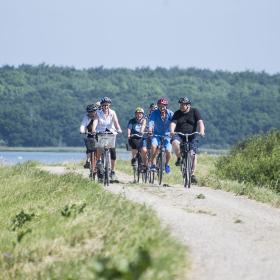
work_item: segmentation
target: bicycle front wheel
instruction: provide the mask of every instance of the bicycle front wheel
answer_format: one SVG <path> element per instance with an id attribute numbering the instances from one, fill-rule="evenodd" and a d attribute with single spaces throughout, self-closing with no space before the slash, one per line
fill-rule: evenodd
<path id="1" fill-rule="evenodd" d="M 189 188 L 190 188 L 191 184 L 191 179 L 192 161 L 192 157 L 190 152 L 189 152 L 187 153 L 186 153 L 184 158 L 182 170 L 184 181 L 184 187 Z"/>
<path id="2" fill-rule="evenodd" d="M 164 165 L 163 154 L 164 153 L 160 152 L 157 159 L 158 175 L 158 181 L 159 185 L 161 185 L 163 177 L 163 171 L 165 166 Z"/>
<path id="3" fill-rule="evenodd" d="M 104 162 L 105 160 L 104 165 L 104 186 L 109 186 L 110 180 L 110 151 L 108 150 L 105 151 Z"/>

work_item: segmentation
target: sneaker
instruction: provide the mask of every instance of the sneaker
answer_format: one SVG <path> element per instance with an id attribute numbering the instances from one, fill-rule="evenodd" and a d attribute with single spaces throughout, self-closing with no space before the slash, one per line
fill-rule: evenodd
<path id="1" fill-rule="evenodd" d="M 90 162 L 88 161 L 87 160 L 83 167 L 86 169 L 89 169 L 90 167 Z"/>
<path id="2" fill-rule="evenodd" d="M 165 169 L 166 174 L 169 174 L 171 171 L 171 169 L 169 165 L 167 165 L 166 164 Z"/>
<path id="3" fill-rule="evenodd" d="M 198 182 L 196 178 L 195 175 L 191 175 L 191 183 L 195 184 L 199 183 Z"/>
<path id="4" fill-rule="evenodd" d="M 136 158 L 132 158 L 131 160 L 131 164 L 132 166 L 136 166 Z"/>
<path id="5" fill-rule="evenodd" d="M 176 159 L 178 160 L 175 162 L 176 167 L 177 166 L 180 166 L 181 164 L 181 158 L 180 157 Z"/>
<path id="6" fill-rule="evenodd" d="M 110 176 L 112 181 L 116 180 L 115 170 L 114 172 L 112 169 Z"/>
<path id="7" fill-rule="evenodd" d="M 157 171 L 157 169 L 155 165 L 153 163 L 150 167 L 150 171 L 155 172 Z"/>

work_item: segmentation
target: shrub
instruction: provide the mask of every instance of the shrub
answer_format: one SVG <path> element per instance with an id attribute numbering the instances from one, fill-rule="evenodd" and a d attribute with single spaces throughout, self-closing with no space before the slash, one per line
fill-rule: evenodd
<path id="1" fill-rule="evenodd" d="M 259 186 L 270 188 L 280 193 L 280 130 L 273 129 L 267 134 L 260 135 L 249 138 L 239 143 L 233 148 L 228 156 L 221 157 L 216 164 L 216 173 L 223 178 L 238 180 L 240 182 L 253 183 Z"/>

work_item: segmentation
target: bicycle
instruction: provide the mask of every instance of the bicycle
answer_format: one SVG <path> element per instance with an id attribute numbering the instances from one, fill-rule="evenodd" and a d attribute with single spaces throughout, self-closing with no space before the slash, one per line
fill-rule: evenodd
<path id="1" fill-rule="evenodd" d="M 89 178 L 94 181 L 95 181 L 97 171 L 96 173 L 96 135 L 92 133 L 88 132 L 84 133 L 90 137 L 85 138 L 84 140 L 87 150 L 90 151 L 90 162 L 89 160 L 90 165 L 89 169 L 90 171 Z"/>
<path id="2" fill-rule="evenodd" d="M 164 147 L 164 140 L 165 140 L 167 136 L 163 135 L 154 135 L 152 136 L 159 137 L 160 137 L 160 142 L 157 148 L 158 154 L 156 160 L 156 171 L 159 185 L 161 185 L 163 177 L 164 171 L 165 173 L 166 155 L 166 151 Z M 154 184 L 155 176 L 155 171 L 151 171 L 150 169 L 149 174 L 149 179 L 150 183 Z"/>
<path id="3" fill-rule="evenodd" d="M 134 183 L 139 183 L 140 179 L 141 176 L 142 178 L 142 183 L 146 183 L 147 182 L 148 174 L 147 168 L 146 166 L 144 170 L 144 165 L 142 160 L 141 151 L 138 147 L 137 152 L 137 153 L 135 157 L 135 163 L 133 166 Z M 132 134 L 129 136 L 139 138 L 139 139 L 144 137 L 144 135 L 136 134 Z"/>
<path id="4" fill-rule="evenodd" d="M 99 174 L 103 174 L 103 180 L 104 186 L 109 186 L 110 182 L 111 164 L 111 158 L 110 149 L 115 147 L 116 135 L 111 132 L 98 132 L 97 134 L 96 132 L 97 137 L 96 146 L 97 148 L 102 149 L 102 155 L 101 157 L 102 167 L 98 166 L 97 167 Z"/>
<path id="5" fill-rule="evenodd" d="M 191 134 L 186 134 L 178 132 L 175 132 L 175 134 L 183 136 L 182 138 L 182 142 L 180 145 L 180 151 L 182 160 L 181 161 L 181 171 L 183 179 L 184 187 L 190 188 L 191 184 L 191 179 L 193 163 L 193 156 L 191 152 L 190 142 L 189 141 L 189 137 L 196 134 L 200 134 L 199 132 L 189 133 Z"/>

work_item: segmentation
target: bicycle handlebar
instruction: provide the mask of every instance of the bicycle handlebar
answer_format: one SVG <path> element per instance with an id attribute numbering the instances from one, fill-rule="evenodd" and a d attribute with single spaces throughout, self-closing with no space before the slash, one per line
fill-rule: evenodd
<path id="1" fill-rule="evenodd" d="M 174 134 L 185 136 L 189 137 L 190 136 L 197 134 L 202 135 L 198 132 L 194 132 L 189 134 L 188 133 L 184 134 L 186 133 L 176 132 Z"/>

